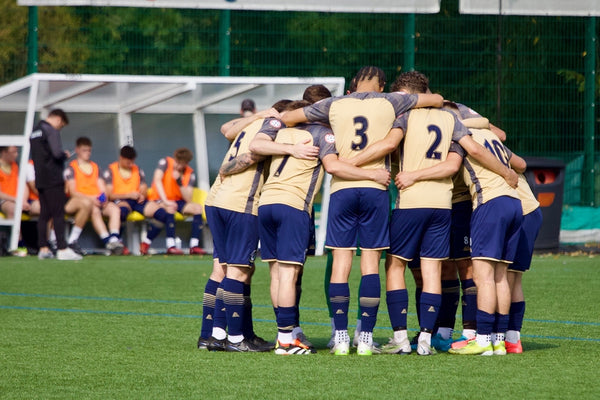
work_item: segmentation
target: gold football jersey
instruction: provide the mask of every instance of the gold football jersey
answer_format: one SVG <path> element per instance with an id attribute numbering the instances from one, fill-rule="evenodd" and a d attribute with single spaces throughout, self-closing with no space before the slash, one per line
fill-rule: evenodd
<path id="1" fill-rule="evenodd" d="M 217 177 L 206 200 L 206 205 L 213 206 L 237 212 L 246 213 L 257 215 L 258 204 L 260 192 L 264 183 L 266 171 L 265 168 L 265 162 L 262 161 L 252 165 L 247 169 L 239 173 L 227 176 L 221 181 L 221 176 Z M 239 155 L 250 152 L 249 145 L 263 126 L 264 119 L 259 119 L 246 126 L 236 137 L 224 158 L 222 165 L 228 162 Z"/>

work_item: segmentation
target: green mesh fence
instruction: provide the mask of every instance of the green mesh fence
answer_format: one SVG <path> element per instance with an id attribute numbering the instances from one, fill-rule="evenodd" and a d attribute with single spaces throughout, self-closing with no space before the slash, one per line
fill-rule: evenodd
<path id="1" fill-rule="evenodd" d="M 565 203 L 580 204 L 586 186 L 581 180 L 585 147 L 583 78 L 586 49 L 586 18 L 470 16 L 458 14 L 458 0 L 444 0 L 439 14 L 414 16 L 414 32 L 409 30 L 410 16 L 394 14 L 343 14 L 323 13 L 73 7 L 39 7 L 38 72 L 62 73 L 175 75 L 288 76 L 342 76 L 349 80 L 362 65 L 378 65 L 387 72 L 389 84 L 398 73 L 411 67 L 405 60 L 414 60 L 414 68 L 429 75 L 432 89 L 447 98 L 469 105 L 508 133 L 507 145 L 518 154 L 563 159 L 567 164 Z M 14 1 L 1 0 L 9 12 L 0 18 L 3 28 L 0 32 L 0 82 L 5 83 L 27 74 L 27 8 L 15 6 Z M 595 204 L 600 204 L 600 185 L 596 183 Z M 600 153 L 600 142 L 595 138 L 594 151 Z M 596 155 L 595 171 L 600 171 L 600 159 Z M 600 182 L 600 173 L 595 172 L 595 180 Z M 595 115 L 597 137 L 598 114 L 596 110 Z M 594 99 L 598 103 L 598 83 Z"/>

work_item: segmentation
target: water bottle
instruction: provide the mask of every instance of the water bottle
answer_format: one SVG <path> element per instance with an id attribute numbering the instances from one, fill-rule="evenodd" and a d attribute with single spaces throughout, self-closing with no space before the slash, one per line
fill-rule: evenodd
<path id="1" fill-rule="evenodd" d="M 177 249 L 181 249 L 182 247 L 182 241 L 180 237 L 176 237 L 175 240 L 175 246 Z"/>
<path id="2" fill-rule="evenodd" d="M 105 203 L 107 200 L 106 195 L 105 193 L 101 193 L 97 198 L 100 203 Z"/>

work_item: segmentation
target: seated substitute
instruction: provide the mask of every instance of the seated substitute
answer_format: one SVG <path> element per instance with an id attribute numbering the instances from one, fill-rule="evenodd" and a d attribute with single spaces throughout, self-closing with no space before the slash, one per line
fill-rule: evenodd
<path id="1" fill-rule="evenodd" d="M 76 159 L 71 162 L 65 170 L 65 178 L 68 195 L 72 198 L 88 199 L 88 204 L 91 204 L 91 219 L 94 229 L 102 240 L 106 248 L 112 254 L 121 255 L 124 247 L 120 235 L 120 210 L 114 203 L 106 201 L 106 191 L 104 182 L 101 178 L 98 165 L 91 160 L 92 142 L 88 137 L 81 137 L 76 140 Z M 83 253 L 75 240 L 68 245 L 79 254 Z M 107 216 L 109 229 L 102 218 Z"/>
<path id="2" fill-rule="evenodd" d="M 114 162 L 103 172 L 102 177 L 105 183 L 106 189 L 106 194 L 108 201 L 115 203 L 120 210 L 120 218 L 121 222 L 126 221 L 128 216 L 133 212 L 137 212 L 148 218 L 152 218 L 158 209 L 160 208 L 156 202 L 148 202 L 146 196 L 148 188 L 145 177 L 145 172 L 134 163 L 137 156 L 137 152 L 132 146 L 126 145 L 121 148 L 118 162 Z M 129 254 L 127 247 L 123 247 L 123 254 Z"/>
<path id="3" fill-rule="evenodd" d="M 0 149 L 0 210 L 9 219 L 13 219 L 16 206 L 16 202 L 19 170 L 18 165 L 16 161 L 19 155 L 17 146 L 2 146 Z M 27 200 L 29 195 L 27 191 L 23 197 L 22 209 L 25 213 L 30 210 L 30 205 Z"/>
<path id="4" fill-rule="evenodd" d="M 160 159 L 157 167 L 154 172 L 152 187 L 148 195 L 148 200 L 156 202 L 160 208 L 153 214 L 154 218 L 166 226 L 166 237 L 167 255 L 180 255 L 184 252 L 175 246 L 175 213 L 179 212 L 183 214 L 193 216 L 191 236 L 189 244 L 189 254 L 203 255 L 207 253 L 199 245 L 199 240 L 202 228 L 202 205 L 192 202 L 193 190 L 196 184 L 196 176 L 189 164 L 193 157 L 191 150 L 184 148 L 180 148 L 174 151 L 173 157 L 167 157 Z M 155 225 L 151 224 L 147 235 L 140 247 L 141 254 L 147 254 L 152 241 L 159 234 L 161 229 Z"/>

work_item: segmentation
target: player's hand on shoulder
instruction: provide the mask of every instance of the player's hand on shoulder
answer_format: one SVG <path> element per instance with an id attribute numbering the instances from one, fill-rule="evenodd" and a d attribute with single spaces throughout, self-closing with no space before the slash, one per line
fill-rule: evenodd
<path id="1" fill-rule="evenodd" d="M 258 113 L 257 113 L 259 117 L 264 118 L 270 118 L 270 117 L 274 118 L 281 119 L 281 115 L 277 110 L 273 108 L 269 108 L 269 109 L 261 111 Z"/>
<path id="2" fill-rule="evenodd" d="M 291 155 L 296 158 L 300 159 L 313 160 L 318 156 L 319 152 L 319 148 L 310 144 L 311 140 L 306 138 L 304 141 L 296 143 L 293 147 Z"/>

